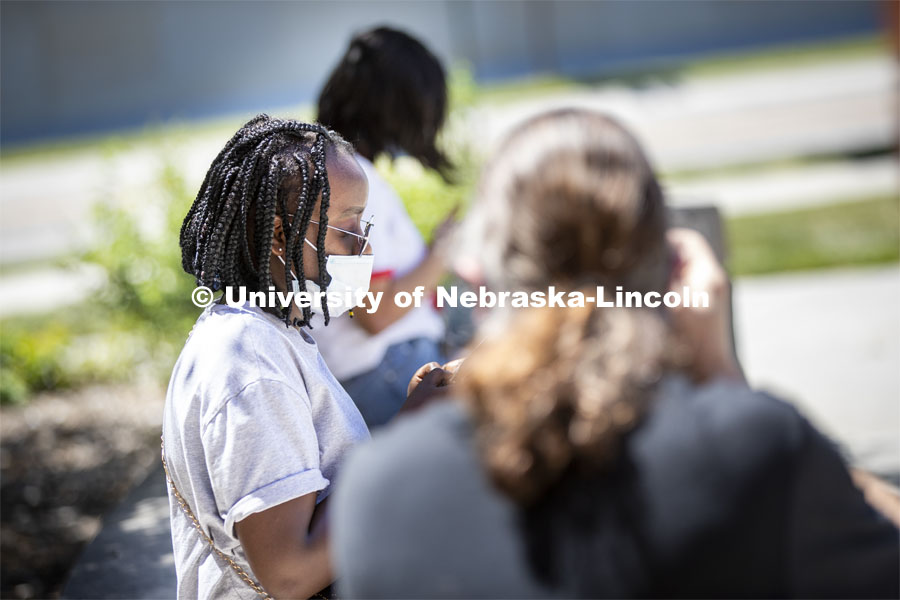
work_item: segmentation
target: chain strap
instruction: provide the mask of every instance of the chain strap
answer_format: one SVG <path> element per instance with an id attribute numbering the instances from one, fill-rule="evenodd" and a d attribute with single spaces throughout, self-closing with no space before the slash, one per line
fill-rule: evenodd
<path id="1" fill-rule="evenodd" d="M 161 458 L 167 481 L 172 490 L 174 496 L 182 510 L 192 523 L 194 527 L 202 538 L 207 542 L 212 550 L 220 557 L 226 561 L 238 576 L 242 580 L 259 595 L 262 600 L 274 600 L 262 587 L 253 580 L 247 572 L 230 557 L 216 547 L 213 541 L 203 528 L 186 501 L 181 495 L 177 488 L 169 471 L 165 457 L 164 442 L 161 437 Z"/>

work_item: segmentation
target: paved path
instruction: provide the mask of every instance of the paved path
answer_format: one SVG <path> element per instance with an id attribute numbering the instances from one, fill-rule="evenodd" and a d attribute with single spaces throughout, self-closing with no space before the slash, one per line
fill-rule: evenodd
<path id="1" fill-rule="evenodd" d="M 24 271 L 9 275 L 0 278 L 0 318 L 22 315 L 46 313 L 54 309 L 78 303 L 102 286 L 106 279 L 103 269 L 95 265 L 82 264 L 73 268 L 64 268 L 48 267 Z"/>
<path id="2" fill-rule="evenodd" d="M 164 473 L 159 463 L 145 481 L 129 494 L 119 506 L 104 517 L 102 530 L 86 548 L 69 577 L 62 594 L 62 598 L 92 600 L 105 599 L 154 600 L 175 598 L 177 593 L 175 569 L 169 522 L 169 506 Z"/>
<path id="3" fill-rule="evenodd" d="M 738 351 L 749 380 L 754 387 L 766 388 L 798 404 L 813 421 L 847 447 L 863 465 L 879 473 L 900 474 L 900 266 L 894 265 L 876 268 L 816 272 L 738 279 L 734 287 L 735 323 Z"/>
<path id="4" fill-rule="evenodd" d="M 708 205 L 712 200 L 725 217 L 811 207 L 838 202 L 855 201 L 883 195 L 900 195 L 900 169 L 896 155 L 865 160 L 833 162 L 775 170 L 770 172 L 727 176 L 711 176 L 698 179 L 669 181 L 666 185 L 669 201 L 672 206 Z"/>
<path id="5" fill-rule="evenodd" d="M 825 153 L 854 151 L 886 146 L 894 140 L 897 122 L 897 65 L 886 55 L 882 58 L 868 58 L 811 66 L 791 67 L 716 77 L 699 77 L 637 88 L 606 86 L 578 92 L 566 92 L 506 105 L 481 107 L 472 118 L 477 131 L 490 145 L 516 124 L 532 115 L 561 106 L 583 107 L 610 113 L 632 128 L 647 147 L 657 167 L 664 171 L 709 168 Z"/>

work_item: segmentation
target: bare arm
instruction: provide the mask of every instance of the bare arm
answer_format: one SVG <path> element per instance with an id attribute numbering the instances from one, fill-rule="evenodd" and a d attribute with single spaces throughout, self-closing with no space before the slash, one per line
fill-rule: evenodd
<path id="1" fill-rule="evenodd" d="M 707 291 L 710 297 L 710 306 L 706 308 L 677 308 L 673 310 L 675 329 L 693 353 L 689 371 L 696 381 L 703 382 L 715 378 L 726 378 L 738 381 L 744 381 L 742 369 L 732 350 L 733 346 L 727 308 L 729 304 L 727 276 L 709 246 L 700 234 L 689 230 L 673 229 L 668 232 L 668 240 L 677 257 L 677 264 L 672 275 L 671 289 L 678 290 L 687 285 L 694 291 Z M 900 494 L 896 489 L 870 473 L 857 469 L 851 469 L 851 475 L 856 486 L 863 492 L 866 502 L 893 523 L 900 528 Z"/>
<path id="2" fill-rule="evenodd" d="M 329 585 L 334 578 L 329 556 L 329 543 L 325 513 L 327 509 L 327 499 L 316 506 L 316 493 L 310 493 L 248 517 L 236 523 L 235 529 L 252 569 L 267 592 L 275 598 L 308 598 Z"/>
<path id="3" fill-rule="evenodd" d="M 898 527 L 900 527 L 900 494 L 895 488 L 869 472 L 854 468 L 850 472 L 855 485 L 862 491 L 867 503 Z"/>
<path id="4" fill-rule="evenodd" d="M 355 318 L 360 326 L 368 333 L 373 335 L 382 331 L 405 315 L 412 307 L 400 308 L 392 301 L 396 293 L 403 291 L 412 293 L 418 287 L 424 287 L 426 291 L 434 290 L 446 270 L 445 256 L 448 243 L 456 224 L 456 215 L 458 208 L 453 208 L 435 230 L 433 239 L 423 260 L 416 268 L 401 277 L 379 278 L 372 280 L 369 291 L 384 293 L 384 300 L 377 311 L 371 314 L 365 311 L 356 311 Z"/>
<path id="5" fill-rule="evenodd" d="M 331 584 L 335 578 L 330 560 L 330 545 L 327 514 L 328 498 L 316 505 L 316 493 L 310 493 L 258 513 L 252 514 L 235 524 L 236 533 L 253 571 L 268 594 L 275 598 L 308 598 Z M 459 363 L 448 363 L 446 371 L 436 363 L 424 364 L 414 375 L 408 387 L 408 398 L 401 412 L 412 412 L 432 402 L 447 398 L 449 379 Z"/>
<path id="6" fill-rule="evenodd" d="M 744 382 L 744 375 L 733 349 L 729 309 L 730 305 L 730 293 L 727 275 L 705 238 L 697 232 L 689 229 L 676 228 L 670 230 L 666 236 L 676 259 L 670 278 L 670 289 L 679 291 L 686 286 L 693 292 L 706 292 L 709 297 L 709 307 L 676 307 L 671 310 L 675 332 L 691 356 L 687 372 L 696 382 L 701 383 L 717 378 L 724 378 Z"/>
<path id="7" fill-rule="evenodd" d="M 371 314 L 363 310 L 355 311 L 354 318 L 366 332 L 373 335 L 379 333 L 398 320 L 411 310 L 413 306 L 402 308 L 397 306 L 393 300 L 396 293 L 403 291 L 412 293 L 418 286 L 422 286 L 428 291 L 434 289 L 445 271 L 443 253 L 430 250 L 423 261 L 412 271 L 399 278 L 386 277 L 373 279 L 370 286 L 370 291 L 374 293 L 383 292 L 384 300 L 377 311 Z"/>

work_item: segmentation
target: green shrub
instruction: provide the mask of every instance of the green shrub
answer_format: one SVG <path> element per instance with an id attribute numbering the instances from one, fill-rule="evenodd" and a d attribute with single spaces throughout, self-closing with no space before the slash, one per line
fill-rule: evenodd
<path id="1" fill-rule="evenodd" d="M 71 340 L 70 332 L 61 322 L 51 322 L 38 329 L 30 330 L 4 324 L 0 338 L 0 403 L 20 403 L 25 401 L 29 392 L 67 386 L 70 382 L 70 374 L 63 369 L 60 360 L 65 347 Z"/>
<path id="2" fill-rule="evenodd" d="M 46 315 L 3 320 L 0 348 L 0 403 L 23 403 L 34 392 L 72 387 L 94 382 L 121 380 L 132 377 L 139 371 L 163 378 L 167 376 L 184 340 L 199 312 L 189 299 L 194 280 L 182 270 L 178 237 L 182 220 L 193 198 L 182 178 L 173 167 L 164 167 L 151 195 L 156 199 L 152 206 L 130 206 L 108 198 L 95 205 L 96 244 L 77 258 L 101 266 L 106 276 L 106 284 L 85 303 Z M 155 231 L 145 226 L 150 216 L 158 225 Z"/>
<path id="3" fill-rule="evenodd" d="M 133 208 L 105 202 L 96 207 L 96 223 L 103 235 L 99 236 L 98 244 L 83 256 L 84 260 L 98 265 L 103 268 L 107 276 L 107 283 L 99 297 L 100 305 L 117 319 L 142 328 L 149 334 L 157 332 L 164 336 L 196 318 L 197 310 L 190 301 L 190 293 L 194 286 L 194 280 L 182 270 L 178 237 L 182 221 L 193 199 L 193 193 L 187 189 L 183 179 L 173 167 L 167 165 L 162 171 L 157 186 L 160 198 L 153 211 L 159 223 L 158 231 L 148 231 L 139 224 L 146 217 Z"/>

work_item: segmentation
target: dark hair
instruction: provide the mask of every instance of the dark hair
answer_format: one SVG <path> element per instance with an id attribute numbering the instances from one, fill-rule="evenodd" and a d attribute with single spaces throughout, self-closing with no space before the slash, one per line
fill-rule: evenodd
<path id="1" fill-rule="evenodd" d="M 445 74 L 440 62 L 424 45 L 406 33 L 386 27 L 379 27 L 353 36 L 346 52 L 331 74 L 318 99 L 318 121 L 338 132 L 353 144 L 362 155 L 373 160 L 382 153 L 387 153 L 393 158 L 398 151 L 404 151 L 448 180 L 451 167 L 449 160 L 436 146 L 436 137 L 445 120 L 447 105 L 447 90 Z"/>
<path id="2" fill-rule="evenodd" d="M 195 277 L 197 283 L 216 291 L 228 286 L 243 286 L 252 291 L 267 291 L 273 284 L 268 259 L 272 242 L 276 213 L 283 220 L 285 235 L 285 288 L 290 289 L 290 272 L 293 264 L 302 290 L 306 281 L 302 256 L 302 245 L 318 198 L 321 202 L 317 242 L 320 285 L 325 292 L 330 279 L 325 268 L 324 239 L 326 232 L 330 190 L 326 167 L 326 146 L 350 148 L 339 135 L 318 124 L 273 119 L 266 115 L 259 115 L 242 126 L 213 161 L 196 197 L 183 222 L 179 239 L 184 270 Z M 309 325 L 311 309 L 304 306 L 302 319 L 293 319 L 293 325 Z M 281 315 L 287 325 L 291 325 L 290 306 L 281 310 Z M 326 326 L 329 320 L 327 304 L 323 297 L 322 304 Z"/>

